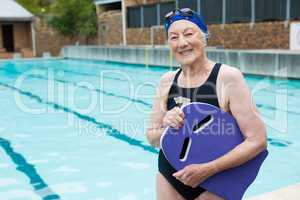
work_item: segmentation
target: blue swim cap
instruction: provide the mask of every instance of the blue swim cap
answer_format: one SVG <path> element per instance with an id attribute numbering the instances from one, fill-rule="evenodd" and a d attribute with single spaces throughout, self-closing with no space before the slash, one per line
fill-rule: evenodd
<path id="1" fill-rule="evenodd" d="M 169 29 L 172 23 L 173 23 L 176 21 L 183 20 L 187 20 L 197 25 L 201 30 L 203 32 L 207 35 L 208 35 L 208 29 L 206 24 L 205 24 L 203 19 L 201 15 L 198 14 L 194 11 L 188 8 L 184 8 L 182 9 L 178 9 L 173 11 L 169 13 L 165 16 L 165 24 L 164 24 L 166 32 L 168 32 Z"/>

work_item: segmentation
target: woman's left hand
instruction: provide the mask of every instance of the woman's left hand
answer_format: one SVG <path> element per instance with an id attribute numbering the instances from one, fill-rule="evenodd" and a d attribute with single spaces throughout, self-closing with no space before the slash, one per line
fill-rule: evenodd
<path id="1" fill-rule="evenodd" d="M 187 166 L 181 170 L 173 174 L 174 177 L 186 185 L 195 188 L 209 177 L 215 174 L 217 172 L 216 171 L 215 167 L 211 164 L 210 163 L 206 163 L 204 164 L 192 164 Z"/>

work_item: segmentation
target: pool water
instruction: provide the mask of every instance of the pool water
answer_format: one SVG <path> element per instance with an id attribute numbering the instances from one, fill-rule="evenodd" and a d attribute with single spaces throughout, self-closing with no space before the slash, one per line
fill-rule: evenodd
<path id="1" fill-rule="evenodd" d="M 155 199 L 155 177 L 157 169 L 157 151 L 147 143 L 145 132 L 151 109 L 153 95 L 161 75 L 171 69 L 155 67 L 146 68 L 141 65 L 133 65 L 101 61 L 62 59 L 51 60 L 17 61 L 0 61 L 0 123 L 0 199 L 27 200 L 41 199 L 50 200 L 54 199 L 75 200 L 138 200 L 142 199 L 149 200 Z M 251 185 L 245 196 L 249 197 L 292 184 L 300 182 L 300 159 L 298 155 L 300 151 L 300 136 L 299 131 L 300 109 L 298 104 L 300 96 L 300 80 L 275 79 L 259 76 L 246 76 L 247 83 L 251 89 L 254 98 L 267 126 L 268 133 L 269 155 L 263 166 L 255 183 Z"/>

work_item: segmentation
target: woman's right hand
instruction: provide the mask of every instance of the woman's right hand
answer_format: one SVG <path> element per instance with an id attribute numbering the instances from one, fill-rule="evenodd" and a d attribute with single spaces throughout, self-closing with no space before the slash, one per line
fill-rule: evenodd
<path id="1" fill-rule="evenodd" d="M 182 127 L 183 125 L 184 119 L 185 117 L 183 111 L 177 106 L 172 109 L 166 112 L 166 113 L 163 119 L 163 126 L 166 127 L 168 126 L 174 128 L 178 129 Z"/>

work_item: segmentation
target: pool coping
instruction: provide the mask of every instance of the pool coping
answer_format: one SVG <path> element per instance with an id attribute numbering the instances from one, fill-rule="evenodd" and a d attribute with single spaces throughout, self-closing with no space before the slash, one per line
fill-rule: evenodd
<path id="1" fill-rule="evenodd" d="M 206 52 L 235 52 L 250 53 L 269 54 L 285 54 L 296 55 L 300 55 L 300 50 L 279 49 L 231 49 L 221 48 L 210 46 L 208 46 L 204 48 Z M 119 45 L 106 45 L 102 46 L 96 45 L 79 45 L 75 47 L 78 47 L 99 48 L 110 48 L 115 49 L 113 48 L 122 49 L 159 49 L 168 50 L 170 49 L 168 45 L 129 45 L 125 46 Z M 66 45 L 63 47 L 74 47 L 74 45 Z"/>
<path id="2" fill-rule="evenodd" d="M 295 184 L 280 188 L 271 192 L 269 192 L 256 196 L 249 198 L 245 199 L 248 200 L 286 200 L 293 200 L 300 199 L 300 182 Z"/>
<path id="3" fill-rule="evenodd" d="M 300 69 L 298 66 L 300 62 L 300 51 L 272 50 L 247 50 L 225 49 L 205 48 L 208 58 L 216 62 L 226 64 L 240 69 L 242 73 L 248 74 L 268 76 L 289 79 L 300 79 Z M 109 46 L 65 46 L 61 51 L 61 55 L 66 58 L 76 58 L 93 59 L 135 64 L 143 64 L 147 67 L 153 65 L 164 66 L 172 68 L 179 66 L 179 65 L 169 48 L 164 46 L 160 47 L 140 46 L 115 46 L 117 47 Z"/>
<path id="4" fill-rule="evenodd" d="M 0 59 L 0 62 L 15 61 L 42 61 L 51 60 L 55 60 L 64 59 L 64 57 L 49 57 L 45 58 L 41 57 L 34 57 L 30 58 L 25 58 L 9 59 Z"/>
<path id="5" fill-rule="evenodd" d="M 138 67 L 148 68 L 146 67 L 152 68 L 171 69 L 177 69 L 181 67 L 177 65 L 171 66 L 164 65 L 150 64 L 149 65 L 138 63 L 123 61 L 125 62 L 115 61 L 105 60 L 101 59 L 89 58 L 82 58 L 64 57 L 60 57 L 60 59 L 68 60 L 89 61 L 101 62 L 110 63 L 121 64 L 130 65 L 134 65 Z M 253 73 L 241 72 L 245 75 L 254 77 L 269 78 L 279 80 L 300 80 L 300 78 L 288 77 L 284 77 L 272 75 L 264 74 L 255 74 Z"/>
<path id="6" fill-rule="evenodd" d="M 170 66 L 165 65 L 149 64 L 148 65 L 139 63 L 131 62 L 123 61 L 125 62 L 118 61 L 114 61 L 101 59 L 91 58 L 80 58 L 68 57 L 60 56 L 60 57 L 40 58 L 28 58 L 8 59 L 0 59 L 0 63 L 7 62 L 13 62 L 18 61 L 16 62 L 23 61 L 38 61 L 57 60 L 66 60 L 91 61 L 99 62 L 112 63 L 120 63 L 130 65 L 134 65 L 139 67 L 159 68 L 165 69 L 167 68 L 172 69 L 176 69 L 180 67 L 181 66 L 176 65 Z M 272 75 L 264 74 L 259 74 L 244 72 L 242 72 L 244 75 L 258 77 L 265 77 L 278 80 L 300 80 L 300 78 L 290 77 L 284 77 Z"/>

